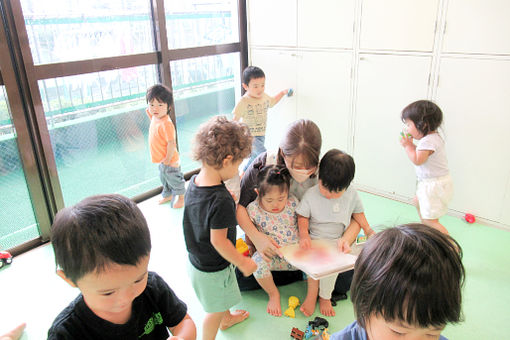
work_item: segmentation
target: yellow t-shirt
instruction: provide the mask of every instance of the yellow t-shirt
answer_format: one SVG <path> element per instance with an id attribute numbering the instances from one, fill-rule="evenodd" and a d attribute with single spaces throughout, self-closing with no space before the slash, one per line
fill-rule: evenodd
<path id="1" fill-rule="evenodd" d="M 275 99 L 264 93 L 261 98 L 255 98 L 251 97 L 246 94 L 243 96 L 234 109 L 233 113 L 235 118 L 239 119 L 249 127 L 250 131 L 253 136 L 264 136 L 265 134 L 268 108 L 273 107 L 275 103 Z"/>

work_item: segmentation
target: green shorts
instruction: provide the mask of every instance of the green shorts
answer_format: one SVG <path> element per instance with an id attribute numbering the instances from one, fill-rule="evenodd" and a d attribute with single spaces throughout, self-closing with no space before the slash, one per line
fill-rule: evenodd
<path id="1" fill-rule="evenodd" d="M 191 282 L 196 294 L 206 313 L 214 313 L 226 311 L 241 301 L 241 296 L 235 273 L 234 266 L 230 265 L 224 269 L 216 272 L 204 272 L 197 269 L 190 263 L 188 261 L 188 272 Z"/>

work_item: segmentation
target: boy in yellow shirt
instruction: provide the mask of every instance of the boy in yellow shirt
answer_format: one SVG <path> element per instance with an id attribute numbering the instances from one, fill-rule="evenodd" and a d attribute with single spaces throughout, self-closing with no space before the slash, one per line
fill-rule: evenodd
<path id="1" fill-rule="evenodd" d="M 244 170 L 246 170 L 253 160 L 261 153 L 266 151 L 264 144 L 268 109 L 272 107 L 278 103 L 284 95 L 289 94 L 289 89 L 282 90 L 272 98 L 264 92 L 265 88 L 265 74 L 259 67 L 253 66 L 249 66 L 243 72 L 243 81 L 242 85 L 246 92 L 233 110 L 234 120 L 243 122 L 248 126 L 253 137 L 252 152 Z"/>

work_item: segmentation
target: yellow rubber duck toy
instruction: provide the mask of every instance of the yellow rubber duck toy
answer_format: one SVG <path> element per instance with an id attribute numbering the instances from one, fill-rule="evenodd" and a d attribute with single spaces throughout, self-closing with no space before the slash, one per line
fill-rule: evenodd
<path id="1" fill-rule="evenodd" d="M 295 312 L 294 310 L 300 303 L 298 298 L 294 296 L 290 296 L 288 302 L 289 307 L 284 313 L 284 315 L 289 316 L 287 317 L 295 318 Z"/>

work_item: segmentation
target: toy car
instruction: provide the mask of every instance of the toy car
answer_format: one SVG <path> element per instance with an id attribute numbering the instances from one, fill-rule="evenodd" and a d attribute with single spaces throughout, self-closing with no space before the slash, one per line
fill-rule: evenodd
<path id="1" fill-rule="evenodd" d="M 12 256 L 9 252 L 5 251 L 0 251 L 0 268 L 7 264 L 11 264 L 12 262 Z"/>

